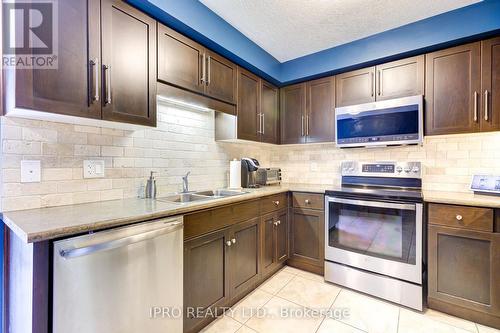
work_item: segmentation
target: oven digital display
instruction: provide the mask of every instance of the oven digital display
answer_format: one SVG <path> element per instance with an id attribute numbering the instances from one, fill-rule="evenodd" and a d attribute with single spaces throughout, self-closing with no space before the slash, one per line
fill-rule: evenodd
<path id="1" fill-rule="evenodd" d="M 395 172 L 395 168 L 394 164 L 363 164 L 362 167 L 362 172 L 371 173 L 393 173 Z"/>

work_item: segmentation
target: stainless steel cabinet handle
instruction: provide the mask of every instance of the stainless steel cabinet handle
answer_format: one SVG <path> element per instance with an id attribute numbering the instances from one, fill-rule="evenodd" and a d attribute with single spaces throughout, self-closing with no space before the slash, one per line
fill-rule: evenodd
<path id="1" fill-rule="evenodd" d="M 275 222 L 278 224 L 276 225 L 280 225 L 281 223 L 281 221 L 279 220 Z"/>
<path id="2" fill-rule="evenodd" d="M 112 96 L 111 91 L 112 87 L 111 82 L 111 66 L 109 65 L 104 65 L 103 68 L 104 68 L 105 78 L 105 87 L 106 92 L 105 97 L 105 105 L 113 103 L 112 102 Z"/>
<path id="3" fill-rule="evenodd" d="M 275 201 L 273 202 L 277 207 L 280 203 L 280 201 Z"/>
<path id="4" fill-rule="evenodd" d="M 306 136 L 309 136 L 309 134 L 310 120 L 309 115 L 306 115 Z"/>
<path id="5" fill-rule="evenodd" d="M 91 95 L 92 93 L 91 103 L 99 101 L 99 93 L 98 89 L 99 85 L 99 61 L 96 57 L 96 59 L 90 60 L 90 66 L 94 69 L 93 73 L 94 77 L 92 90 Z"/>
<path id="6" fill-rule="evenodd" d="M 302 114 L 301 119 L 301 136 L 304 136 L 304 117 Z"/>
<path id="7" fill-rule="evenodd" d="M 229 239 L 227 242 L 226 240 L 226 244 L 229 248 L 232 244 L 232 243 Z"/>
<path id="8" fill-rule="evenodd" d="M 265 134 L 265 114 L 261 113 L 262 119 L 262 134 Z"/>
<path id="9" fill-rule="evenodd" d="M 484 96 L 485 94 L 485 99 L 484 104 L 485 102 L 485 109 L 484 107 L 485 113 L 484 120 L 487 121 L 489 120 L 489 116 L 488 103 L 489 98 L 488 97 L 489 93 L 488 90 L 485 90 Z"/>
<path id="10" fill-rule="evenodd" d="M 273 223 L 275 227 L 276 226 L 278 225 L 278 224 L 277 220 L 276 222 Z"/>
<path id="11" fill-rule="evenodd" d="M 211 57 L 210 54 L 207 58 L 207 74 L 208 72 L 207 77 L 208 77 L 207 80 L 207 85 L 210 85 L 211 79 Z"/>
<path id="12" fill-rule="evenodd" d="M 234 245 L 236 243 L 236 239 L 234 238 L 232 238 L 231 241 Z"/>
<path id="13" fill-rule="evenodd" d="M 371 95 L 373 98 L 374 94 L 374 84 L 375 86 L 374 78 L 374 74 L 375 73 L 371 72 Z"/>
<path id="14" fill-rule="evenodd" d="M 474 95 L 474 122 L 477 122 L 478 120 L 478 94 L 475 90 Z"/>
<path id="15" fill-rule="evenodd" d="M 378 73 L 378 94 L 380 97 L 381 93 L 381 70 L 379 70 Z"/>
<path id="16" fill-rule="evenodd" d="M 183 222 L 173 222 L 175 223 L 170 223 L 165 227 L 137 234 L 100 243 L 78 248 L 61 249 L 59 253 L 63 258 L 68 259 L 87 255 L 98 252 L 122 247 L 136 243 L 178 230 L 183 227 Z"/>
<path id="17" fill-rule="evenodd" d="M 203 53 L 202 58 L 202 69 L 201 82 L 204 83 L 206 82 L 206 57 L 205 53 Z"/>
<path id="18" fill-rule="evenodd" d="M 305 204 L 310 204 L 310 200 L 308 199 L 306 199 L 305 202 Z"/>
<path id="19" fill-rule="evenodd" d="M 463 219 L 462 215 L 456 215 L 456 219 L 459 221 L 461 221 Z"/>

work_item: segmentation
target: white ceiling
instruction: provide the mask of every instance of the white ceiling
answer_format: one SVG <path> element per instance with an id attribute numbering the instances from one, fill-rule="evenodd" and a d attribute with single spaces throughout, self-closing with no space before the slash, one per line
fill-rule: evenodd
<path id="1" fill-rule="evenodd" d="M 289 60 L 349 42 L 445 12 L 478 2 L 481 0 L 199 0 L 205 5 L 281 62 Z"/>

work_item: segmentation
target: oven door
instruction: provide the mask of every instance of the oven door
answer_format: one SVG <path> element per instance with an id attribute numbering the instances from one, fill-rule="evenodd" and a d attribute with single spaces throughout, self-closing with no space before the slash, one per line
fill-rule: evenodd
<path id="1" fill-rule="evenodd" d="M 326 228 L 325 237 L 325 259 L 334 262 L 420 284 L 422 280 L 422 203 L 408 203 L 334 197 L 327 197 L 325 199 L 325 224 Z"/>

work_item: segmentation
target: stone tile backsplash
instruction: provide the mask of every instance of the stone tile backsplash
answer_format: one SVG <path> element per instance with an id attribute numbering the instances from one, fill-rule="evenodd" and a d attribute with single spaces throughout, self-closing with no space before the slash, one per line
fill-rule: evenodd
<path id="1" fill-rule="evenodd" d="M 155 171 L 159 195 L 181 190 L 181 176 L 191 170 L 190 189 L 200 190 L 227 186 L 229 159 L 247 156 L 256 157 L 264 165 L 282 167 L 284 182 L 340 184 L 339 168 L 341 160 L 421 160 L 424 164 L 424 187 L 430 190 L 467 191 L 471 175 L 475 173 L 500 174 L 500 133 L 492 133 L 427 137 L 423 146 L 341 150 L 331 144 L 276 146 L 251 143 L 215 143 L 213 112 L 202 112 L 166 105 L 158 104 L 158 128 L 135 131 L 129 131 L 5 117 L 1 117 L 1 210 L 6 211 L 118 199 L 137 196 L 141 185 L 145 183 L 150 171 Z M 43 180 L 39 183 L 20 183 L 20 165 L 22 160 L 41 160 Z M 83 165 L 84 159 L 103 159 L 107 171 L 104 179 L 83 179 Z"/>

